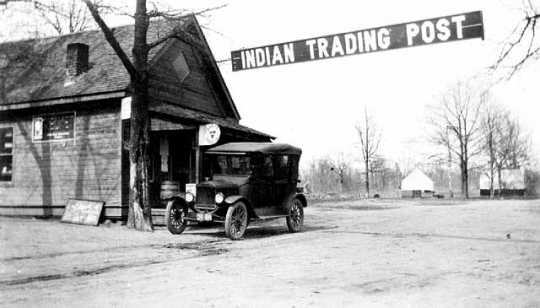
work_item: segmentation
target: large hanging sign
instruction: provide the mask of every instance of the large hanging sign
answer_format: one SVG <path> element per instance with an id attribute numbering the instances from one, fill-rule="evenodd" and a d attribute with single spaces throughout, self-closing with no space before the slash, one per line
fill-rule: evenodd
<path id="1" fill-rule="evenodd" d="M 210 145 L 217 143 L 220 137 L 221 133 L 219 126 L 216 124 L 207 124 L 205 125 L 200 125 L 199 130 L 199 145 L 203 146 Z"/>
<path id="2" fill-rule="evenodd" d="M 318 37 L 271 45 L 232 51 L 231 55 L 233 71 L 319 60 L 394 49 L 432 44 L 477 38 L 484 38 L 483 16 L 481 11 L 466 13 L 411 22 L 356 31 Z"/>

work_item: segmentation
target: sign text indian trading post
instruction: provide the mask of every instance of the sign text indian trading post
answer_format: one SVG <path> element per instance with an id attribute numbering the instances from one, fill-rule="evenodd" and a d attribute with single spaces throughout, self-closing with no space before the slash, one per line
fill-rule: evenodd
<path id="1" fill-rule="evenodd" d="M 295 41 L 284 43 L 232 51 L 231 54 L 233 71 L 310 61 L 401 48 L 476 38 L 484 38 L 483 16 L 481 11 L 467 13 L 380 27 Z"/>

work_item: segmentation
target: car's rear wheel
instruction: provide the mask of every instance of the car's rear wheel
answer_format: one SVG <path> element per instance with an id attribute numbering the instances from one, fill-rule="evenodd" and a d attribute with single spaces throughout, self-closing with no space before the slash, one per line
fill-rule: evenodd
<path id="1" fill-rule="evenodd" d="M 225 232 L 228 237 L 233 240 L 237 240 L 241 238 L 244 234 L 247 227 L 248 221 L 248 213 L 246 205 L 240 201 L 233 205 L 228 208 L 225 219 Z"/>
<path id="2" fill-rule="evenodd" d="M 187 220 L 184 218 L 187 216 L 188 210 L 187 206 L 178 201 L 169 201 L 167 204 L 165 215 L 166 213 L 166 222 L 168 230 L 173 234 L 181 234 L 185 229 L 187 225 Z"/>
<path id="3" fill-rule="evenodd" d="M 289 201 L 288 208 L 288 215 L 286 218 L 287 225 L 290 232 L 298 232 L 302 230 L 304 217 L 303 206 L 302 202 L 299 198 L 294 198 Z"/>

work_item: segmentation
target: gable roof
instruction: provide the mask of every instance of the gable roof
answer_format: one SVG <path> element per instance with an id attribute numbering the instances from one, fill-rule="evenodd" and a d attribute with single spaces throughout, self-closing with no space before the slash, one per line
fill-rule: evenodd
<path id="1" fill-rule="evenodd" d="M 412 190 L 423 190 L 434 191 L 434 182 L 423 172 L 419 169 L 415 169 L 406 177 L 402 181 L 401 186 L 401 190 L 407 191 Z"/>
<path id="2" fill-rule="evenodd" d="M 60 36 L 4 43 L 0 44 L 0 55 L 12 53 L 21 60 L 19 64 L 3 70 L 5 77 L 5 95 L 0 95 L 0 110 L 31 107 L 35 103 L 52 100 L 59 102 L 64 101 L 68 98 L 89 96 L 99 94 L 125 92 L 129 86 L 130 80 L 129 75 L 113 50 L 108 43 L 100 30 L 94 30 Z M 202 31 L 194 15 L 189 15 L 174 22 L 159 20 L 150 23 L 147 35 L 148 42 L 152 42 L 166 35 L 175 27 L 179 26 L 184 29 L 190 27 L 191 31 L 202 41 L 206 49 L 211 71 L 218 80 L 220 87 L 226 98 L 225 102 L 230 108 L 235 118 L 239 121 L 240 117 Z M 71 85 L 66 85 L 66 73 L 65 68 L 66 48 L 69 43 L 81 43 L 89 45 L 89 67 L 88 71 L 76 77 Z M 125 51 L 130 51 L 133 43 L 134 25 L 119 26 L 112 29 L 118 42 Z M 167 44 L 163 44 L 151 50 L 149 56 L 149 64 L 154 59 Z M 31 55 L 26 57 L 19 57 L 23 53 Z M 126 52 L 130 58 L 132 53 Z"/>

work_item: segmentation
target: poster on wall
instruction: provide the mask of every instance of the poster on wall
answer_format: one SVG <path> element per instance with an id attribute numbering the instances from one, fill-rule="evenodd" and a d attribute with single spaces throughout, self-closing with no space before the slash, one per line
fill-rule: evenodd
<path id="1" fill-rule="evenodd" d="M 33 141 L 52 141 L 73 139 L 75 134 L 75 113 L 62 113 L 64 114 L 45 115 L 34 117 L 32 126 L 33 128 L 32 137 Z"/>

